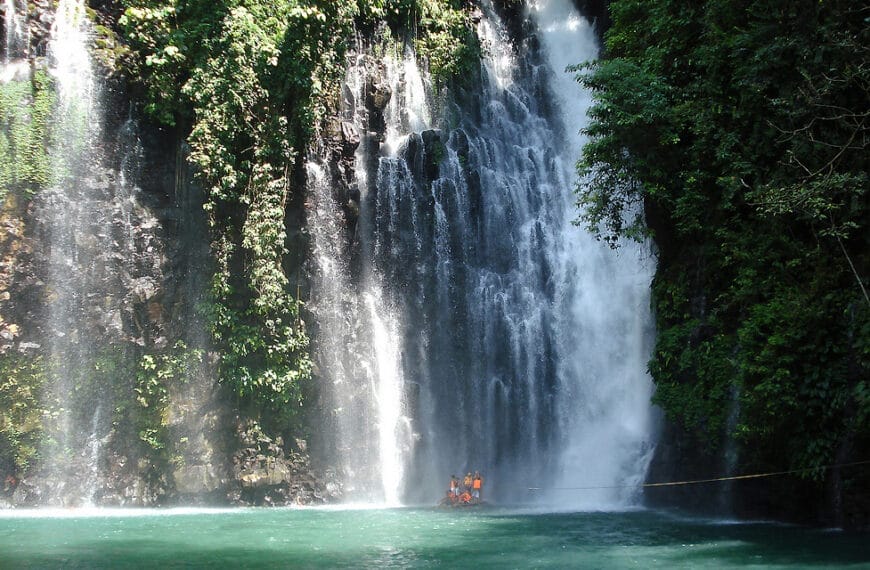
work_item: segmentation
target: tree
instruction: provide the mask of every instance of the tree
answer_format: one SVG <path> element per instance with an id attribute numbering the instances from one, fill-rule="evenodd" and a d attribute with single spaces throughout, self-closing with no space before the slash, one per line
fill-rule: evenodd
<path id="1" fill-rule="evenodd" d="M 659 247 L 659 264 L 652 290 L 659 334 L 650 369 L 658 386 L 656 400 L 672 418 L 712 450 L 727 437 L 743 443 L 742 464 L 746 469 L 822 467 L 870 452 L 870 428 L 866 378 L 870 377 L 870 306 L 865 285 L 870 271 L 870 233 L 868 227 L 867 159 L 870 73 L 866 6 L 845 1 L 711 0 L 704 2 L 618 0 L 610 5 L 613 25 L 606 35 L 606 58 L 580 67 L 579 82 L 594 92 L 588 143 L 579 162 L 581 222 L 615 246 L 619 238 L 652 235 Z M 740 417 L 732 433 L 726 433 L 725 415 L 735 394 L 739 394 Z M 807 476 L 821 477 L 827 473 L 818 469 Z"/>

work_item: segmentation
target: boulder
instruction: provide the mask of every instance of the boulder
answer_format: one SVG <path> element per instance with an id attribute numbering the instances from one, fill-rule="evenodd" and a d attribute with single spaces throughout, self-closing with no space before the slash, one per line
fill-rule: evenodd
<path id="1" fill-rule="evenodd" d="M 443 135 L 441 129 L 431 129 L 422 132 L 421 135 L 424 151 L 424 173 L 427 181 L 432 181 L 438 178 L 440 165 L 447 155 L 447 148 L 443 140 Z"/>
<path id="2" fill-rule="evenodd" d="M 334 476 L 334 472 L 315 473 L 311 469 L 307 442 L 303 439 L 294 438 L 295 451 L 285 451 L 283 437 L 269 437 L 256 422 L 249 420 L 240 423 L 238 427 L 238 439 L 244 445 L 233 455 L 233 465 L 235 485 L 231 485 L 226 495 L 227 500 L 233 504 L 277 506 L 284 505 L 306 505 L 316 503 L 324 503 L 341 497 L 341 486 Z"/>

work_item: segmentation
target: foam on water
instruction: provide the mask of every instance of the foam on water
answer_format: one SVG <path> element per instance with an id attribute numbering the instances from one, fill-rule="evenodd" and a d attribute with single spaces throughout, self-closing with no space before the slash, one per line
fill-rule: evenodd
<path id="1" fill-rule="evenodd" d="M 92 507 L 60 508 L 48 507 L 50 508 L 18 509 L 0 509 L 0 519 L 66 519 L 89 518 L 127 518 L 205 515 L 226 515 L 250 513 L 257 510 L 252 508 L 184 507 L 162 508 L 120 508 Z"/>

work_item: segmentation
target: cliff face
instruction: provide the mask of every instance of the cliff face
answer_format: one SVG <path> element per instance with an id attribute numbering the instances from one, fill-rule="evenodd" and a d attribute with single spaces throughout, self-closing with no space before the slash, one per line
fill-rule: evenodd
<path id="1" fill-rule="evenodd" d="M 189 423 L 223 424 L 219 391 L 214 390 L 214 359 L 206 354 L 198 360 L 196 373 L 181 386 L 160 386 L 165 402 L 159 418 L 150 418 L 151 395 L 145 393 L 148 360 L 175 351 L 179 342 L 196 343 L 205 331 L 197 329 L 193 306 L 202 298 L 208 247 L 198 188 L 190 183 L 190 173 L 183 158 L 183 144 L 174 133 L 142 129 L 126 114 L 129 104 L 117 80 L 101 109 L 104 130 L 90 151 L 86 173 L 56 186 L 12 184 L 7 190 L 2 213 L 0 292 L 0 360 L 5 371 L 1 393 L 6 410 L 0 442 L 3 477 L 8 479 L 6 499 L 17 505 L 89 500 L 102 504 L 158 504 L 172 499 L 177 487 L 192 491 L 189 481 L 174 481 L 166 460 L 187 461 L 176 473 L 182 478 L 201 462 L 220 475 L 228 470 L 227 452 L 213 453 L 211 446 L 227 446 L 221 430 L 197 429 L 199 450 L 177 445 L 170 455 L 146 442 L 153 428 L 179 432 L 177 439 L 192 440 Z M 12 103 L 25 111 L 15 114 L 5 107 L 5 135 L 15 143 L 15 130 L 40 127 L 26 121 L 41 93 L 35 89 Z M 25 73 L 1 85 L 5 91 L 27 89 L 47 73 L 45 59 L 31 58 Z M 12 145 L 4 159 L 27 161 L 26 149 Z M 49 123 L 43 137 L 50 146 L 56 134 Z M 196 492 L 213 491 L 214 483 L 202 483 Z M 48 172 L 55 168 L 52 156 L 44 155 Z M 89 484 L 100 490 L 83 500 Z M 60 216 L 72 212 L 74 219 L 59 222 Z M 220 442 L 206 442 L 203 432 Z M 58 450 L 61 438 L 68 449 Z"/>
<path id="2" fill-rule="evenodd" d="M 64 504 L 156 505 L 178 503 L 289 504 L 333 501 L 343 493 L 336 471 L 300 435 L 319 441 L 312 417 L 320 417 L 308 358 L 307 313 L 299 313 L 310 276 L 304 158 L 318 155 L 325 166 L 341 210 L 340 239 L 354 251 L 360 192 L 354 181 L 356 167 L 376 178 L 376 151 L 365 165 L 355 165 L 354 149 L 382 141 L 389 89 L 375 78 L 361 104 L 369 107 L 372 131 L 363 133 L 339 117 L 341 104 L 326 98 L 343 63 L 344 41 L 351 36 L 355 3 L 331 1 L 301 13 L 292 3 L 253 2 L 227 13 L 166 16 L 174 9 L 115 2 L 39 2 L 4 19 L 7 55 L 2 68 L 0 163 L 20 166 L 0 171 L 4 204 L 0 221 L 0 408 L 0 472 L 6 481 L 1 500 L 8 505 Z M 443 14 L 452 18 L 448 31 L 427 43 L 434 67 L 455 74 L 450 55 L 462 44 L 440 45 L 468 29 L 465 12 L 450 5 Z M 389 14 L 387 27 L 377 21 L 385 15 L 375 8 L 360 15 L 365 33 L 398 37 L 410 14 Z M 193 37 L 182 62 L 174 40 Z M 162 26 L 181 26 L 184 34 L 166 35 Z M 372 78 L 382 71 L 371 57 Z M 234 99 L 234 88 L 250 90 Z"/>
<path id="3" fill-rule="evenodd" d="M 310 175 L 303 164 L 310 159 L 321 164 L 337 207 L 335 241 L 349 252 L 348 279 L 360 280 L 360 169 L 374 196 L 379 149 L 386 135 L 385 109 L 393 97 L 373 48 L 358 48 L 367 81 L 360 95 L 344 84 L 338 101 L 326 100 L 324 85 L 300 84 L 344 66 L 344 50 L 296 49 L 351 33 L 354 17 L 346 1 L 325 2 L 328 19 L 295 14 L 287 36 L 259 28 L 247 13 L 219 14 L 236 39 L 284 38 L 282 57 L 246 51 L 263 47 L 210 36 L 198 43 L 240 56 L 233 60 L 200 53 L 198 72 L 221 60 L 226 67 L 198 77 L 197 110 L 186 109 L 161 88 L 182 89 L 178 61 L 157 61 L 179 49 L 148 26 L 167 14 L 141 12 L 141 81 L 128 83 L 116 63 L 131 54 L 117 36 L 121 11 L 117 2 L 90 2 L 95 83 L 99 86 L 92 110 L 63 118 L 63 88 L 50 49 L 55 3 L 39 0 L 4 21 L 5 58 L 0 73 L 0 467 L 1 505 L 226 503 L 279 504 L 322 502 L 340 497 L 343 486 L 328 454 L 310 450 L 328 440 L 305 420 L 330 416 L 310 379 L 322 379 L 317 366 L 286 354 L 308 352 L 306 333 L 323 334 L 314 312 L 299 312 L 299 300 L 311 297 Z M 652 363 L 667 416 L 648 481 L 683 480 L 849 462 L 867 451 L 866 314 L 841 252 L 850 251 L 865 276 L 867 241 L 855 219 L 823 228 L 799 219 L 768 218 L 732 198 L 746 191 L 753 175 L 784 165 L 768 153 L 778 139 L 755 138 L 763 121 L 747 113 L 744 131 L 727 140 L 717 134 L 738 123 L 725 113 L 750 107 L 701 104 L 672 117 L 667 105 L 648 110 L 669 129 L 715 109 L 714 125 L 651 139 L 649 126 L 627 133 L 618 157 L 653 151 L 648 163 L 671 198 L 645 196 L 646 220 L 655 233 L 660 258 L 654 291 L 661 343 Z M 868 526 L 867 472 L 832 469 L 812 479 L 774 479 L 648 490 L 650 504 L 683 506 L 708 512 Z M 400 159 L 415 166 L 414 177 L 431 184 L 445 152 L 444 132 L 429 130 L 411 142 Z M 705 132 L 733 159 L 745 146 L 751 169 L 727 178 L 706 161 L 715 154 L 694 139 Z M 280 93 L 278 100 L 218 100 L 225 82 L 259 74 L 247 94 Z M 495 2 L 512 35 L 535 43 L 518 1 Z M 714 173 L 703 183 L 665 171 L 663 164 L 680 172 L 690 155 Z M 434 57 L 463 43 L 440 31 L 419 45 Z M 397 16 L 386 33 L 369 13 L 364 35 L 385 33 L 391 50 L 405 23 Z M 609 24 L 605 2 L 576 0 L 602 32 Z M 142 110 L 167 95 L 162 112 L 176 118 L 177 127 L 159 126 Z M 867 198 L 859 190 L 826 208 L 864 212 Z M 204 136 L 241 117 L 254 120 L 227 128 L 241 136 L 228 142 Z M 666 93 L 685 93 L 683 82 L 707 76 L 673 69 L 675 85 Z M 195 179 L 191 162 L 214 170 L 208 189 Z M 362 110 L 367 122 L 361 130 L 345 115 L 349 103 Z M 451 33 L 465 33 L 479 11 L 453 20 Z M 681 39 L 690 43 L 704 22 L 684 21 Z M 717 73 L 746 58 L 723 54 Z M 470 175 L 469 196 L 479 203 L 479 180 Z M 468 139 L 454 141 L 466 169 Z M 201 145 L 191 149 L 191 123 L 196 123 Z M 629 34 L 630 45 L 661 40 Z M 763 80 L 781 68 L 746 75 Z M 272 10 L 272 3 L 251 2 L 252 9 Z M 269 305 L 277 299 L 291 299 L 293 307 Z M 287 58 L 303 51 L 316 61 Z M 805 449 L 806 433 L 813 433 L 814 448 Z M 692 181 L 691 186 L 671 188 L 676 180 Z M 194 20 L 187 32 L 207 28 Z M 716 80 L 711 92 L 731 83 Z M 630 77 L 622 67 L 612 77 Z"/>
<path id="4" fill-rule="evenodd" d="M 50 46 L 55 5 L 36 2 L 28 14 L 18 13 L 2 36 L 18 38 L 0 68 L 0 199 L 0 479 L 0 504 L 7 506 L 54 504 L 147 505 L 197 503 L 275 504 L 322 502 L 341 493 L 338 484 L 311 469 L 305 440 L 293 438 L 288 446 L 278 434 L 268 435 L 238 407 L 231 394 L 218 383 L 219 354 L 213 349 L 202 305 L 206 302 L 213 266 L 202 188 L 194 181 L 183 130 L 156 126 L 139 118 L 123 78 L 104 56 L 116 48 L 111 31 L 100 26 L 118 19 L 111 4 L 94 4 L 94 85 L 85 103 L 71 102 Z M 302 218 L 300 203 L 292 206 L 287 219 Z M 84 110 L 76 123 L 75 105 Z"/>

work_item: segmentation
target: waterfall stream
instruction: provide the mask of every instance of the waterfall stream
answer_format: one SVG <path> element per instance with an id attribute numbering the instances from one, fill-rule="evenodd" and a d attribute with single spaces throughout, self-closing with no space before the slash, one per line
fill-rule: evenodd
<path id="1" fill-rule="evenodd" d="M 89 190 L 97 184 L 83 184 L 96 165 L 92 149 L 97 147 L 101 133 L 98 84 L 95 80 L 87 47 L 89 28 L 82 0 L 62 0 L 58 5 L 49 46 L 49 68 L 58 90 L 58 103 L 54 119 L 56 144 L 51 150 L 55 184 L 43 194 L 46 240 L 49 245 L 49 281 L 52 292 L 48 308 L 50 329 L 47 341 L 50 346 L 53 380 L 48 389 L 58 408 L 58 421 L 49 449 L 43 449 L 50 469 L 59 480 L 58 490 L 52 500 L 61 503 L 68 501 L 91 503 L 94 479 L 98 475 L 99 429 L 95 388 L 87 391 L 89 368 L 95 356 L 90 332 L 82 329 L 87 308 L 102 301 L 93 297 L 96 282 L 105 278 L 104 267 L 95 261 L 111 231 L 100 218 L 103 210 L 95 207 L 95 194 Z M 119 322 L 105 325 L 121 328 Z"/>
<path id="2" fill-rule="evenodd" d="M 563 68 L 597 56 L 595 33 L 567 0 L 536 0 L 527 6 L 535 37 L 512 38 L 486 0 L 476 29 L 484 49 L 480 72 L 466 87 L 437 93 L 411 46 L 383 48 L 387 55 L 374 59 L 361 45 L 350 59 L 341 118 L 361 141 L 338 164 L 312 157 L 308 164 L 307 228 L 312 250 L 311 324 L 324 423 L 321 438 L 341 476 L 346 500 L 391 505 L 432 502 L 442 494 L 449 474 L 483 471 L 487 500 L 595 508 L 629 504 L 651 453 L 650 381 L 644 371 L 651 329 L 647 293 L 652 267 L 642 245 L 627 244 L 613 253 L 573 225 L 575 170 L 589 98 Z M 58 100 L 50 121 L 51 182 L 33 198 L 34 233 L 47 261 L 36 270 L 44 287 L 45 323 L 34 346 L 46 350 L 46 434 L 39 449 L 47 484 L 41 502 L 67 506 L 124 500 L 114 487 L 122 470 L 145 469 L 130 450 L 150 435 L 116 427 L 136 387 L 139 358 L 166 350 L 169 338 L 182 338 L 199 349 L 209 344 L 192 308 L 205 286 L 207 270 L 196 257 L 208 257 L 204 218 L 169 216 L 188 244 L 167 261 L 164 209 L 195 210 L 202 200 L 188 180 L 177 179 L 173 207 L 158 203 L 163 195 L 144 197 L 139 186 L 148 160 L 135 120 L 106 108 L 109 94 L 88 50 L 95 40 L 85 0 L 59 0 L 47 48 L 47 65 Z M 209 364 L 203 362 L 197 376 L 170 390 L 166 419 L 172 453 L 176 492 L 193 495 L 219 489 L 227 459 L 207 441 L 220 418 L 205 405 L 213 397 Z M 27 77 L 28 25 L 20 1 L 4 0 L 6 50 L 2 81 Z M 573 489 L 587 486 L 611 487 L 569 496 L 560 491 L 528 493 L 529 487 Z M 193 176 L 177 165 L 177 177 Z"/>
<path id="3" fill-rule="evenodd" d="M 161 272 L 161 247 L 155 242 L 160 222 L 139 203 L 137 180 L 144 155 L 136 123 L 131 118 L 107 134 L 101 80 L 94 71 L 88 47 L 92 42 L 92 31 L 83 0 L 61 0 L 58 5 L 48 49 L 50 71 L 59 97 L 52 121 L 53 143 L 49 149 L 53 168 L 51 185 L 35 198 L 38 231 L 48 251 L 45 280 L 48 293 L 46 344 L 50 354 L 45 396 L 54 411 L 41 451 L 51 481 L 45 501 L 56 505 L 99 504 L 100 494 L 109 492 L 105 479 L 116 401 L 136 378 L 137 347 L 153 342 L 146 318 Z M 132 376 L 125 384 L 116 378 Z"/>
<path id="4" fill-rule="evenodd" d="M 648 252 L 649 245 L 622 241 L 618 252 L 609 250 L 581 229 L 566 223 L 561 231 L 567 247 L 566 263 L 572 275 L 565 287 L 571 299 L 569 306 L 571 321 L 565 324 L 577 336 L 565 349 L 560 376 L 562 393 L 569 396 L 560 399 L 559 419 L 563 436 L 561 444 L 561 463 L 553 487 L 569 490 L 549 495 L 546 499 L 554 503 L 593 508 L 625 504 L 633 499 L 654 451 L 651 439 L 654 430 L 651 406 L 652 383 L 646 372 L 653 334 L 649 295 L 649 287 L 654 271 L 654 263 Z M 587 122 L 586 110 L 591 104 L 591 94 L 579 88 L 565 67 L 598 57 L 595 34 L 588 21 L 581 17 L 567 0 L 540 0 L 532 3 L 532 14 L 538 25 L 560 119 L 566 127 L 566 145 L 560 149 L 561 161 L 569 170 L 580 153 L 584 140 L 578 134 Z M 571 487 L 612 487 L 571 493 Z M 569 216 L 573 216 L 573 195 L 563 194 L 569 205 Z M 570 188 L 576 184 L 576 175 L 570 171 L 566 176 Z"/>
<path id="5" fill-rule="evenodd" d="M 564 70 L 566 65 L 597 57 L 594 31 L 566 0 L 535 1 L 530 7 L 541 49 L 528 42 L 516 47 L 488 4 L 477 30 L 486 49 L 479 88 L 449 97 L 437 118 L 432 114 L 431 90 L 412 53 L 384 58 L 380 79 L 358 58 L 348 74 L 345 117 L 364 134 L 355 159 L 361 211 L 353 240 L 342 235 L 342 210 L 321 166 L 308 165 L 313 206 L 310 218 L 316 268 L 312 304 L 320 332 L 315 336 L 320 373 L 329 380 L 325 400 L 336 429 L 336 447 L 351 499 L 429 503 L 442 494 L 449 476 L 481 469 L 487 482 L 487 499 L 504 502 L 548 502 L 569 508 L 622 506 L 632 500 L 632 487 L 642 480 L 651 451 L 650 381 L 645 370 L 651 326 L 647 299 L 652 265 L 642 246 L 626 243 L 617 254 L 573 226 L 575 170 L 589 98 Z M 392 94 L 384 112 L 384 135 L 371 132 L 372 111 L 363 108 L 366 85 L 376 80 L 388 82 Z M 586 486 L 619 487 L 582 494 L 528 494 L 528 487 L 573 488 Z"/>
<path id="6" fill-rule="evenodd" d="M 26 12 L 26 8 L 20 13 L 16 1 L 17 0 L 4 0 L 5 53 L 4 59 L 4 63 L 8 63 L 15 59 L 25 57 L 27 53 L 29 40 L 29 32 L 27 27 Z"/>

